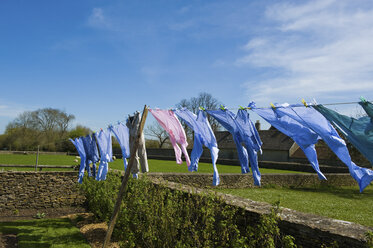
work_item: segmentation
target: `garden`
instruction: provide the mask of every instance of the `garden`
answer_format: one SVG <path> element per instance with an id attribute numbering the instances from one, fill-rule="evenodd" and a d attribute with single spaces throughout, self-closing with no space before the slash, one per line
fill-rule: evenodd
<path id="1" fill-rule="evenodd" d="M 113 240 L 122 247 L 277 247 L 295 247 L 296 241 L 293 237 L 280 232 L 277 213 L 281 211 L 281 207 L 291 208 L 298 211 L 357 223 L 367 227 L 373 227 L 373 219 L 371 213 L 373 202 L 373 185 L 369 186 L 360 194 L 358 186 L 345 186 L 341 187 L 325 186 L 303 187 L 281 187 L 274 185 L 269 185 L 258 188 L 225 189 L 220 187 L 212 188 L 216 192 L 234 195 L 256 201 L 269 203 L 273 205 L 271 213 L 256 219 L 246 214 L 239 208 L 226 204 L 224 200 L 210 190 L 206 193 L 198 194 L 187 194 L 181 191 L 170 189 L 167 185 L 153 184 L 146 176 L 138 180 L 131 179 L 122 203 L 122 210 L 119 215 L 113 234 Z M 44 216 L 39 215 L 30 220 L 22 220 L 14 222 L 1 222 L 0 231 L 3 235 L 16 234 L 19 247 L 35 247 L 37 243 L 42 247 L 75 247 L 89 247 L 87 240 L 79 231 L 74 220 L 64 218 L 50 219 L 48 215 Z M 113 210 L 117 193 L 121 183 L 120 174 L 114 170 L 123 171 L 123 160 L 117 159 L 109 165 L 113 171 L 108 174 L 107 180 L 99 182 L 85 176 L 81 189 L 86 198 L 86 209 L 94 215 L 93 223 L 109 222 Z M 174 161 L 166 161 L 149 159 L 149 165 L 150 173 L 154 172 L 173 173 L 188 173 L 186 164 L 176 165 Z M 35 154 L 0 154 L 0 164 L 15 165 L 35 165 Z M 57 155 L 47 155 L 41 154 L 39 158 L 39 164 L 58 165 L 80 164 L 75 156 Z M 220 174 L 233 173 L 240 173 L 240 166 L 218 165 Z M 212 173 L 212 166 L 208 163 L 199 163 L 199 173 Z M 268 169 L 261 169 L 261 173 L 302 173 L 292 171 Z M 20 171 L 34 170 L 34 168 L 4 167 L 3 171 L 16 170 Z M 43 171 L 70 171 L 74 169 L 43 168 Z M 328 243 L 323 246 L 330 247 L 335 244 Z M 373 239 L 368 232 L 367 240 Z M 69 238 L 60 238 L 64 236 L 69 236 Z"/>

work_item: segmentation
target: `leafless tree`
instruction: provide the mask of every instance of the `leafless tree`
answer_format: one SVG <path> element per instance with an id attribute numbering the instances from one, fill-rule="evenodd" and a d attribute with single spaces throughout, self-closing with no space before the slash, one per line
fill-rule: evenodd
<path id="1" fill-rule="evenodd" d="M 7 125 L 5 133 L 7 136 L 8 143 L 14 143 L 12 146 L 21 149 L 30 149 L 37 145 L 41 145 L 44 149 L 55 150 L 59 143 L 63 140 L 67 138 L 67 134 L 68 128 L 74 118 L 74 116 L 58 109 L 49 108 L 39 109 L 35 111 L 26 111 L 22 113 L 13 121 Z"/>
<path id="2" fill-rule="evenodd" d="M 175 107 L 180 108 L 185 107 L 190 110 L 194 113 L 197 113 L 200 107 L 202 107 L 206 109 L 218 109 L 219 107 L 222 103 L 211 95 L 211 94 L 205 92 L 201 92 L 197 97 L 193 97 L 188 100 L 186 99 L 182 99 Z M 213 131 L 217 131 L 218 130 L 220 126 L 218 122 L 212 117 L 208 115 L 207 117 Z M 189 138 L 193 137 L 193 132 L 186 124 L 182 122 L 184 128 Z"/>
<path id="3" fill-rule="evenodd" d="M 145 134 L 152 137 L 156 138 L 158 142 L 159 146 L 159 148 L 162 148 L 163 146 L 169 138 L 167 132 L 160 126 L 158 122 L 154 122 L 151 126 L 148 126 L 145 130 Z"/>

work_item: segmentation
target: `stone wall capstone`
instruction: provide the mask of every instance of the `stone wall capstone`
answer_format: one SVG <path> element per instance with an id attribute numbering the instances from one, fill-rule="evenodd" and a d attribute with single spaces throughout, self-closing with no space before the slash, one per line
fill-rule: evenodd
<path id="1" fill-rule="evenodd" d="M 279 215 L 280 219 L 279 224 L 280 231 L 284 234 L 293 236 L 298 247 L 308 248 L 321 247 L 336 247 L 332 245 L 334 241 L 337 242 L 339 248 L 366 247 L 366 240 L 365 233 L 373 231 L 373 228 L 364 226 L 351 222 L 333 219 L 312 214 L 299 212 L 288 208 L 281 208 Z M 212 191 L 208 189 L 201 189 L 173 182 L 166 182 L 161 179 L 152 178 L 153 183 L 166 185 L 169 188 L 183 192 L 186 194 L 198 194 L 210 192 L 219 196 L 228 204 L 232 206 L 240 209 L 239 214 L 249 217 L 250 223 L 245 223 L 248 225 L 255 223 L 261 215 L 270 213 L 273 208 L 271 204 L 251 200 L 231 195 Z"/>
<path id="2" fill-rule="evenodd" d="M 316 174 L 273 174 L 267 173 L 261 175 L 261 186 L 272 186 L 276 185 L 282 187 L 309 187 L 322 185 L 327 186 L 334 186 L 338 187 L 343 186 L 355 186 L 359 184 L 352 178 L 350 174 L 334 173 L 329 173 L 325 174 L 328 180 L 320 180 Z M 146 176 L 151 179 L 161 179 L 185 185 L 194 186 L 200 188 L 216 187 L 217 186 L 212 186 L 213 176 L 211 172 L 210 174 L 204 173 L 147 173 Z M 256 187 L 251 174 L 235 174 L 221 174 L 220 177 L 221 182 L 218 188 L 249 188 Z"/>

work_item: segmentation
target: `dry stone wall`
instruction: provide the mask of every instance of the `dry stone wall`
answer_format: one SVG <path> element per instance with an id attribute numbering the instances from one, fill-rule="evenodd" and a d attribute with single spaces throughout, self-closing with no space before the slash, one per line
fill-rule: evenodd
<path id="1" fill-rule="evenodd" d="M 77 172 L 14 172 L 6 171 L 0 173 L 0 211 L 31 208 L 38 209 L 82 206 L 85 200 L 79 189 L 77 181 Z M 302 213 L 289 209 L 283 208 L 281 214 L 280 228 L 283 233 L 292 235 L 296 238 L 296 242 L 304 247 L 318 247 L 322 244 L 329 244 L 334 241 L 338 241 L 339 247 L 362 247 L 366 244 L 364 234 L 368 231 L 373 231 L 373 229 L 350 222 L 331 219 L 310 214 Z M 212 175 L 187 173 L 183 174 L 159 173 L 149 173 L 148 177 L 156 184 L 163 183 L 167 180 L 167 186 L 172 189 L 195 194 L 208 191 L 208 189 L 202 189 L 186 186 L 195 184 L 201 187 L 210 187 L 212 180 Z M 339 174 L 327 174 L 328 181 L 319 181 L 316 175 L 298 174 L 281 175 L 277 174 L 264 174 L 262 178 L 262 185 L 268 185 L 273 184 L 301 186 L 312 185 L 319 183 L 331 183 L 335 185 L 356 185 L 349 175 Z M 217 193 L 225 200 L 226 204 L 242 209 L 243 213 L 256 219 L 262 214 L 269 213 L 272 207 L 270 204 L 258 202 L 234 196 Z M 252 187 L 252 179 L 250 175 L 230 174 L 221 175 L 221 187 Z"/>
<path id="2" fill-rule="evenodd" d="M 28 208 L 70 207 L 83 205 L 85 199 L 80 192 L 77 182 L 77 172 L 17 172 L 5 171 L 0 173 L 0 210 L 6 210 Z M 345 186 L 356 185 L 356 183 L 349 174 L 326 174 L 327 181 L 319 180 L 316 174 L 262 174 L 262 186 L 271 185 L 275 185 L 293 187 L 301 187 L 317 185 L 322 185 Z M 148 173 L 147 176 L 154 179 L 161 179 L 181 184 L 204 188 L 212 187 L 212 174 L 192 173 Z M 221 181 L 220 188 L 241 188 L 254 187 L 252 175 L 248 174 L 244 175 L 240 174 L 220 174 Z"/>
<path id="3" fill-rule="evenodd" d="M 316 174 L 262 174 L 261 181 L 261 186 L 268 186 L 275 185 L 289 187 L 302 187 L 323 185 L 336 186 L 356 186 L 357 182 L 352 178 L 350 174 L 330 173 L 325 175 L 328 180 L 320 180 Z M 165 180 L 185 185 L 196 186 L 194 187 L 205 188 L 212 187 L 213 174 L 195 173 L 148 173 L 146 177 Z M 255 187 L 252 176 L 249 172 L 249 174 L 221 174 L 220 177 L 221 182 L 218 188 L 248 188 Z"/>
<path id="4" fill-rule="evenodd" d="M 79 188 L 77 182 L 77 172 L 7 172 L 0 172 L 0 210 L 8 210 L 32 208 L 38 209 L 45 208 L 69 207 L 80 206 L 82 205 L 85 199 L 79 191 Z"/>

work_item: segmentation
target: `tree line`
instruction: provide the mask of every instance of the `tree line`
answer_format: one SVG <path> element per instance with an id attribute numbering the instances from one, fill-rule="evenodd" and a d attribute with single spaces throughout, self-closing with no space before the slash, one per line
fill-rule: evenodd
<path id="1" fill-rule="evenodd" d="M 36 150 L 39 145 L 40 150 L 51 151 L 73 151 L 74 148 L 68 138 L 73 138 L 88 134 L 91 130 L 88 128 L 78 124 L 75 128 L 71 128 L 72 121 L 75 119 L 75 116 L 59 109 L 49 108 L 44 108 L 33 111 L 26 111 L 22 113 L 15 119 L 8 124 L 3 135 L 0 135 L 0 149 L 5 150 Z"/>

